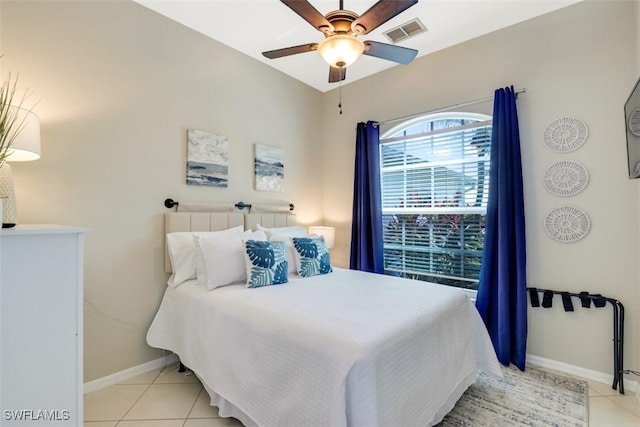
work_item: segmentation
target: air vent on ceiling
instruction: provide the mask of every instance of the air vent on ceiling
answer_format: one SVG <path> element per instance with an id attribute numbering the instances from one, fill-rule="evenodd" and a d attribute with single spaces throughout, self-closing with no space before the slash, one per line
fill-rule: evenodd
<path id="1" fill-rule="evenodd" d="M 427 31 L 427 30 L 423 23 L 417 18 L 414 19 L 383 33 L 391 42 L 396 43 L 414 36 Z"/>

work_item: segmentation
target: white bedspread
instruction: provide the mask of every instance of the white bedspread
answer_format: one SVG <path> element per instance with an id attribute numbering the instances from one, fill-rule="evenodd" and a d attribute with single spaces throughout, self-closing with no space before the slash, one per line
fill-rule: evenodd
<path id="1" fill-rule="evenodd" d="M 473 304 L 462 291 L 449 287 L 349 270 L 335 269 L 333 273 L 304 279 L 292 278 L 288 284 L 251 289 L 241 285 L 232 285 L 208 292 L 204 286 L 188 283 L 176 288 L 168 288 L 147 336 L 148 345 L 173 351 L 200 378 L 224 416 L 237 416 L 244 424 L 266 427 L 430 426 L 440 421 L 475 378 L 477 369 L 500 376 L 500 368 L 486 330 Z"/>

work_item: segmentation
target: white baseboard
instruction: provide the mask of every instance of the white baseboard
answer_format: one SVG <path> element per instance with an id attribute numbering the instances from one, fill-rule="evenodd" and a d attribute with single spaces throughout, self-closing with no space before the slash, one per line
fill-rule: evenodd
<path id="1" fill-rule="evenodd" d="M 83 390 L 84 394 L 97 391 L 105 388 L 125 381 L 150 371 L 161 368 L 165 366 L 178 361 L 177 355 L 173 354 L 169 354 L 169 355 L 138 365 L 95 380 L 84 383 Z"/>
<path id="2" fill-rule="evenodd" d="M 538 356 L 527 354 L 527 362 L 544 368 L 551 369 L 606 384 L 612 384 L 614 379 L 613 375 L 596 371 Z M 638 388 L 638 382 L 630 379 L 624 379 L 624 391 L 636 392 Z"/>

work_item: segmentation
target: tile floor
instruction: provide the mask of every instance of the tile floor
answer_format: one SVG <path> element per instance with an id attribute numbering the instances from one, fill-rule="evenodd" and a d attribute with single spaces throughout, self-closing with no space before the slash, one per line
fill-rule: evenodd
<path id="1" fill-rule="evenodd" d="M 624 395 L 619 394 L 619 391 L 611 389 L 611 384 L 606 384 L 590 380 L 574 375 L 569 375 L 565 373 L 549 369 L 539 368 L 556 374 L 587 381 L 588 387 L 589 427 L 640 427 L 640 402 L 634 392 L 626 390 Z"/>
<path id="2" fill-rule="evenodd" d="M 611 384 L 605 384 L 589 380 L 587 380 L 589 387 L 589 427 L 640 427 L 640 402 L 634 393 L 626 390 L 624 395 L 619 394 L 618 391 L 611 388 Z"/>
<path id="3" fill-rule="evenodd" d="M 237 420 L 219 418 L 215 409 L 209 405 L 208 395 L 196 377 L 178 372 L 178 365 L 174 364 L 165 368 L 152 371 L 122 383 L 85 395 L 85 427 L 243 427 Z M 630 392 L 621 396 L 607 384 L 589 381 L 589 411 L 590 427 L 640 427 L 640 404 L 635 395 Z"/>

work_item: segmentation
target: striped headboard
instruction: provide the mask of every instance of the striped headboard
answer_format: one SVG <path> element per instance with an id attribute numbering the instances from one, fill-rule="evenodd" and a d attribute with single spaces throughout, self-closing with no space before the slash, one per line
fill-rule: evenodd
<path id="1" fill-rule="evenodd" d="M 257 224 L 259 224 L 263 227 L 270 228 L 275 228 L 298 225 L 297 216 L 289 213 L 262 213 L 258 214 L 245 214 L 245 229 L 257 230 Z"/>
<path id="2" fill-rule="evenodd" d="M 165 214 L 165 234 L 172 232 L 217 231 L 243 225 L 246 230 L 250 229 L 257 230 L 257 223 L 266 228 L 291 226 L 298 224 L 295 214 L 279 213 L 245 214 L 237 212 L 171 212 Z M 172 273 L 171 263 L 165 237 L 165 272 Z"/>

